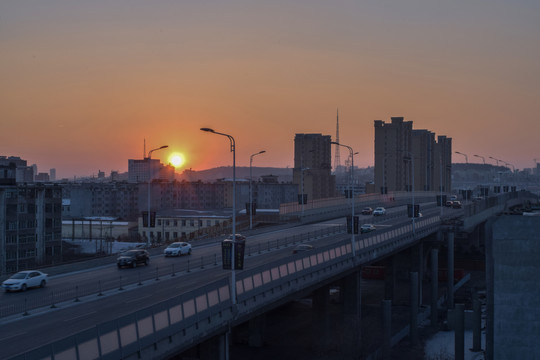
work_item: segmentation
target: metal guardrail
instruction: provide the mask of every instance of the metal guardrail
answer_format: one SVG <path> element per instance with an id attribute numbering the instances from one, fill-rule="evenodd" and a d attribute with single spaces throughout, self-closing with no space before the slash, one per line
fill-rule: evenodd
<path id="1" fill-rule="evenodd" d="M 120 289 L 131 284 L 142 284 L 149 281 L 154 281 L 167 276 L 174 276 L 178 273 L 188 273 L 194 270 L 209 267 L 216 267 L 222 264 L 221 253 L 215 253 L 211 255 L 197 257 L 192 253 L 185 264 L 172 263 L 170 267 L 155 267 L 155 271 L 142 273 L 138 270 L 137 275 L 127 273 L 114 278 L 109 277 L 98 279 L 94 282 L 77 285 L 70 289 L 60 291 L 49 288 L 44 289 L 47 295 L 34 298 L 26 298 L 18 304 L 0 305 L 0 319 L 19 314 L 23 316 L 30 314 L 33 310 L 49 306 L 54 307 L 59 303 L 69 301 L 76 301 L 80 298 L 90 296 L 102 296 L 105 291 Z M 289 246 L 311 241 L 325 237 L 338 235 L 346 233 L 346 225 L 341 225 L 295 235 L 269 240 L 264 243 L 260 242 L 254 245 L 247 245 L 245 251 L 248 257 Z M 404 212 L 389 209 L 387 215 L 363 219 L 360 224 L 368 222 L 376 224 L 382 221 L 402 216 Z"/>
<path id="2" fill-rule="evenodd" d="M 101 359 L 136 358 L 146 351 L 154 356 L 162 355 L 173 350 L 180 351 L 188 348 L 210 336 L 222 332 L 239 317 L 247 315 L 284 297 L 293 295 L 303 288 L 313 286 L 376 258 L 388 254 L 429 234 L 438 231 L 441 223 L 438 215 L 417 221 L 414 235 L 410 224 L 367 236 L 357 238 L 355 242 L 357 257 L 352 259 L 352 245 L 348 235 L 339 235 L 336 243 L 310 251 L 291 256 L 251 270 L 240 272 L 237 276 L 236 286 L 238 303 L 234 305 L 231 298 L 230 279 L 223 279 L 128 315 L 101 324 L 53 343 L 26 352 L 11 358 L 16 360 L 41 358 L 60 359 Z"/>

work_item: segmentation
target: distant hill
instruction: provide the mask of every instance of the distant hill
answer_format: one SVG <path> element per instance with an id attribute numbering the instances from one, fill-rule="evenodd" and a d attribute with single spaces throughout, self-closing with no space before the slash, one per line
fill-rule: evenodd
<path id="1" fill-rule="evenodd" d="M 177 180 L 193 181 L 214 182 L 219 179 L 228 178 L 233 178 L 233 169 L 231 165 L 226 167 L 221 167 L 198 171 L 187 169 L 180 174 L 175 175 Z M 271 175 L 278 176 L 278 182 L 292 182 L 293 176 L 293 168 L 259 167 L 252 167 L 252 172 L 253 180 L 256 181 L 260 176 Z M 250 173 L 250 167 L 240 167 L 236 166 L 236 179 L 249 179 Z"/>

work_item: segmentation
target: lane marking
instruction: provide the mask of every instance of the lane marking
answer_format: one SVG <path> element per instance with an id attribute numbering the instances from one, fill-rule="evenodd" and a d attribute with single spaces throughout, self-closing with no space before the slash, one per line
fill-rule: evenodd
<path id="1" fill-rule="evenodd" d="M 2 341 L 15 337 L 26 334 L 26 332 L 21 332 L 19 333 L 10 335 L 10 336 L 2 338 L 0 338 L 0 341 Z"/>
<path id="2" fill-rule="evenodd" d="M 90 312 L 83 314 L 85 315 L 80 315 L 69 319 L 65 319 L 64 322 L 70 322 L 74 320 L 75 320 L 88 316 L 88 315 L 96 313 L 98 311 L 92 311 L 94 312 Z"/>
<path id="3" fill-rule="evenodd" d="M 154 295 L 147 295 L 147 296 L 134 299 L 126 301 L 125 302 L 125 303 L 129 303 L 139 301 L 143 299 L 149 298 L 153 296 Z"/>

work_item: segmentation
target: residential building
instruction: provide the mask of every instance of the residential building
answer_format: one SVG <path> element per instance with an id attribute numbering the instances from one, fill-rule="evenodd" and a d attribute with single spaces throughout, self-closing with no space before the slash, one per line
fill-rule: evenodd
<path id="1" fill-rule="evenodd" d="M 0 166 L 6 166 L 12 163 L 15 165 L 16 171 L 16 182 L 21 183 L 30 183 L 34 182 L 34 176 L 37 172 L 37 165 L 28 166 L 27 161 L 15 156 L 0 156 Z"/>
<path id="2" fill-rule="evenodd" d="M 164 165 L 157 159 L 144 158 L 143 160 L 129 159 L 128 162 L 128 181 L 131 183 L 139 183 L 148 182 L 149 179 L 165 180 L 172 181 L 175 179 L 175 170 L 173 166 L 169 165 Z"/>
<path id="3" fill-rule="evenodd" d="M 125 182 L 86 182 L 78 183 L 72 182 L 62 183 L 63 197 L 63 219 L 67 219 L 89 217 L 113 217 L 118 219 L 135 221 L 138 217 L 141 210 L 138 206 L 139 193 L 148 187 L 145 185 L 136 184 Z"/>
<path id="4" fill-rule="evenodd" d="M 13 176 L 11 180 L 3 178 L 0 185 L 0 274 L 8 274 L 42 265 L 60 262 L 62 258 L 61 225 L 62 193 L 61 186 L 54 184 L 41 184 L 15 183 Z M 0 166 L 0 174 L 5 173 L 5 166 Z"/>
<path id="5" fill-rule="evenodd" d="M 381 120 L 375 120 L 375 191 L 383 194 L 392 191 L 439 191 L 442 185 L 442 191 L 449 192 L 451 188 L 451 139 L 444 136 L 438 136 L 438 141 L 435 141 L 435 134 L 427 130 L 413 130 L 413 121 L 404 121 L 404 117 L 391 117 L 391 123 L 386 123 Z"/>
<path id="6" fill-rule="evenodd" d="M 334 197 L 336 193 L 335 188 L 335 176 L 331 174 L 331 136 L 319 134 L 305 134 L 301 133 L 295 135 L 294 167 L 293 172 L 293 183 L 298 186 L 298 194 L 307 194 L 307 201 L 330 197 Z"/>
<path id="7" fill-rule="evenodd" d="M 231 213 L 217 210 L 211 211 L 177 209 L 175 210 L 169 210 L 157 211 L 155 219 L 155 224 L 149 228 L 145 224 L 145 220 L 141 215 L 139 218 L 139 237 L 144 240 L 147 239 L 148 231 L 149 230 L 150 239 L 152 243 L 170 242 L 191 239 L 197 234 L 212 234 L 214 235 L 221 234 L 224 227 L 228 226 L 231 221 Z"/>

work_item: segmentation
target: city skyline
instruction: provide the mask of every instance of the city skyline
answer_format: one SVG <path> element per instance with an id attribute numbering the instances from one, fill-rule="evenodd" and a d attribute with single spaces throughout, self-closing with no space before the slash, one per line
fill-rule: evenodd
<path id="1" fill-rule="evenodd" d="M 1 118 L 0 155 L 22 157 L 43 172 L 55 167 L 58 179 L 96 175 L 99 170 L 127 172 L 128 159 L 141 159 L 150 150 L 166 144 L 170 147 L 151 155 L 166 164 L 171 153 L 184 153 L 185 167 L 200 170 L 232 164 L 228 141 L 199 131 L 204 126 L 235 136 L 238 166 L 248 166 L 250 155 L 264 149 L 267 154 L 256 159 L 254 166 L 293 167 L 295 133 L 316 133 L 335 137 L 336 109 L 340 118 L 340 142 L 359 152 L 354 161 L 358 167 L 374 166 L 374 120 L 388 121 L 395 115 L 414 122 L 415 129 L 426 129 L 453 139 L 453 150 L 467 155 L 469 163 L 485 161 L 494 165 L 493 157 L 518 169 L 534 167 L 540 156 L 536 138 L 540 127 L 535 115 L 540 70 L 534 61 L 539 57 L 540 23 L 540 4 L 532 1 L 497 1 L 494 6 L 470 2 L 396 1 L 356 3 L 345 1 L 329 3 L 287 2 L 255 3 L 242 1 L 201 3 L 125 1 L 64 2 L 54 0 L 0 3 L 0 39 L 3 50 L 0 59 L 0 114 Z M 453 162 L 466 162 L 463 155 L 453 154 Z M 344 164 L 347 155 L 341 152 L 341 160 Z"/>

